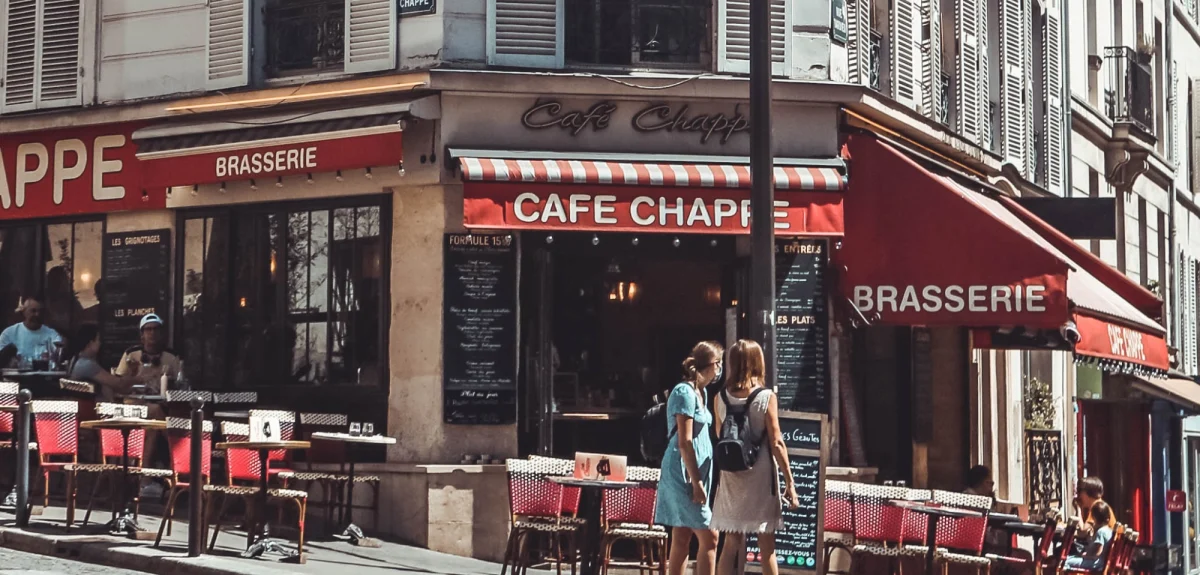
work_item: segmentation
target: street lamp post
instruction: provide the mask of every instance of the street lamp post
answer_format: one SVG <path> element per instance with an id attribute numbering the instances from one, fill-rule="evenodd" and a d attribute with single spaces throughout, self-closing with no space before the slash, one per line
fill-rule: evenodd
<path id="1" fill-rule="evenodd" d="M 771 86 L 772 68 L 771 39 L 771 0 L 755 0 L 750 3 L 750 103 L 751 129 L 750 168 L 752 185 L 751 198 L 751 227 L 750 336 L 762 345 L 766 361 L 766 382 L 770 387 L 775 385 L 776 367 L 774 314 L 775 308 L 775 267 L 773 160 L 771 120 Z"/>

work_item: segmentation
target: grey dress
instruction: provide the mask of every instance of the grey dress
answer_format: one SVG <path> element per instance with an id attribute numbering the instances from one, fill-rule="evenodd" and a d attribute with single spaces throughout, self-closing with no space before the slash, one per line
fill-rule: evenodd
<path id="1" fill-rule="evenodd" d="M 711 528 L 720 532 L 731 533 L 773 533 L 782 526 L 782 516 L 778 476 L 775 463 L 769 445 L 763 442 L 754 464 L 749 470 L 738 472 L 722 471 L 714 499 Z M 748 412 L 750 437 L 752 441 L 764 441 L 769 402 L 773 391 L 764 389 L 755 399 Z M 723 423 L 725 414 L 725 405 L 719 394 L 715 404 L 717 427 Z M 744 405 L 747 399 L 728 395 L 729 403 L 734 406 Z"/>

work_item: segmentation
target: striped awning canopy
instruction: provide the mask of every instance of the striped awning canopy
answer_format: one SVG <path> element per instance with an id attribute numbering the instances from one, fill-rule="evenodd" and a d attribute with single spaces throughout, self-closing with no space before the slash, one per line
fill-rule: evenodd
<path id="1" fill-rule="evenodd" d="M 559 183 L 712 188 L 749 188 L 751 183 L 748 159 L 732 157 L 679 158 L 684 161 L 627 161 L 596 159 L 530 159 L 473 155 L 457 156 L 464 181 L 493 182 Z M 776 190 L 844 191 L 847 181 L 843 171 L 837 163 L 782 159 L 775 162 L 774 179 Z M 723 162 L 705 160 L 728 160 Z"/>

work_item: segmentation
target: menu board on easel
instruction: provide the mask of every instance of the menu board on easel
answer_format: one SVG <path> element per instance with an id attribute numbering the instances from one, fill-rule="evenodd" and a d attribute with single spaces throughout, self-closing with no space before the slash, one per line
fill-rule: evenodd
<path id="1" fill-rule="evenodd" d="M 115 366 L 127 348 L 140 344 L 139 321 L 145 314 L 154 313 L 164 318 L 169 317 L 168 310 L 170 284 L 171 242 L 171 231 L 166 229 L 104 234 L 102 250 L 102 270 L 103 292 L 100 298 L 101 310 L 101 327 L 103 334 L 102 365 Z"/>
<path id="2" fill-rule="evenodd" d="M 823 545 L 824 485 L 830 438 L 828 418 L 822 414 L 781 411 L 778 415 L 800 506 L 794 510 L 785 507 L 783 511 L 783 528 L 776 532 L 776 562 L 781 573 L 822 573 Z M 761 573 L 761 555 L 754 535 L 747 538 L 746 572 Z M 785 484 L 781 476 L 779 494 L 784 492 Z M 771 456 L 766 452 L 760 455 Z"/>
<path id="3" fill-rule="evenodd" d="M 443 421 L 452 424 L 509 424 L 516 420 L 517 270 L 516 246 L 512 234 L 446 234 L 444 251 Z"/>

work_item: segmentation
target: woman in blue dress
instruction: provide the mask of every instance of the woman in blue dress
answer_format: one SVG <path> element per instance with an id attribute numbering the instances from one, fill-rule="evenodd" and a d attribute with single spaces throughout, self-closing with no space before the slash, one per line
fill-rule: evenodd
<path id="1" fill-rule="evenodd" d="M 714 575 L 718 534 L 709 527 L 711 516 L 708 494 L 712 479 L 712 446 L 709 430 L 713 417 L 708 410 L 705 387 L 719 376 L 722 364 L 723 348 L 715 342 L 701 342 L 695 346 L 683 365 L 685 379 L 672 390 L 667 403 L 667 421 L 668 445 L 662 461 L 661 476 L 657 490 L 656 523 L 672 528 L 672 542 L 669 554 L 669 575 L 682 575 L 687 563 L 691 539 L 694 535 L 700 543 L 694 575 Z"/>

